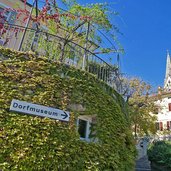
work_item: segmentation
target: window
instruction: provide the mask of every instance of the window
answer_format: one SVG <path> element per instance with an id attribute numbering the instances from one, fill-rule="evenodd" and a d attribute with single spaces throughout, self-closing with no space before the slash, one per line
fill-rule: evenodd
<path id="1" fill-rule="evenodd" d="M 83 118 L 79 118 L 77 122 L 78 130 L 79 135 L 80 133 L 80 138 L 81 140 L 90 141 L 89 134 L 90 136 L 90 128 L 91 124 L 89 120 L 85 120 L 84 118 L 82 119 Z"/>
<path id="2" fill-rule="evenodd" d="M 2 15 L 2 13 L 4 9 L 0 7 L 0 15 L 1 15 L 0 19 L 0 23 L 3 24 L 4 24 L 5 20 L 6 22 L 7 16 L 6 15 Z"/>
<path id="3" fill-rule="evenodd" d="M 171 121 L 167 121 L 167 130 L 171 130 Z"/>
<path id="4" fill-rule="evenodd" d="M 163 123 L 161 122 L 156 122 L 156 130 L 163 131 Z"/>
<path id="5" fill-rule="evenodd" d="M 7 20 L 9 24 L 15 24 L 17 13 L 18 12 L 12 11 L 10 12 L 9 12 Z"/>
<path id="6" fill-rule="evenodd" d="M 91 131 L 91 127 L 96 121 L 95 116 L 82 115 L 84 116 L 79 116 L 77 120 L 77 124 L 78 132 L 80 136 L 80 139 L 83 140 L 90 142 L 91 141 L 97 141 L 97 138 L 91 138 L 90 137 L 90 132 L 92 136 L 93 133 L 93 137 L 95 137 L 95 131 L 92 133 Z"/>
<path id="7" fill-rule="evenodd" d="M 17 13 L 18 12 L 12 11 L 6 11 L 3 15 L 6 22 L 7 20 L 8 24 L 15 24 Z M 4 9 L 7 8 L 9 8 L 0 3 L 0 13 L 3 13 Z M 4 23 L 4 21 L 0 21 L 3 23 Z"/>
<path id="8" fill-rule="evenodd" d="M 9 13 L 10 12 L 5 12 L 3 15 L 4 19 L 7 20 Z M 2 14 L 4 10 L 4 8 L 0 7 L 0 13 Z"/>
<path id="9" fill-rule="evenodd" d="M 152 113 L 157 114 L 158 114 L 159 109 L 160 108 L 156 107 L 154 108 L 154 112 Z"/>
<path id="10" fill-rule="evenodd" d="M 88 138 L 89 136 L 88 134 L 87 136 L 88 126 L 88 121 L 87 121 L 80 119 L 79 119 L 78 123 L 79 121 L 78 125 L 79 123 L 78 131 L 80 135 L 81 138 Z"/>
<path id="11" fill-rule="evenodd" d="M 171 111 L 171 103 L 168 104 L 169 111 Z"/>
<path id="12" fill-rule="evenodd" d="M 160 122 L 160 129 L 159 127 L 160 131 L 163 131 L 163 124 L 164 123 Z"/>
<path id="13" fill-rule="evenodd" d="M 159 124 L 160 123 L 156 122 L 156 130 L 159 130 Z"/>

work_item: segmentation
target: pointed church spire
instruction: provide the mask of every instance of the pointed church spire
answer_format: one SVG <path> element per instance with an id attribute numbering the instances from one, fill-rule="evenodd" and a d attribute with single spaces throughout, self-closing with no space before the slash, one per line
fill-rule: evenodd
<path id="1" fill-rule="evenodd" d="M 166 68 L 166 73 L 164 83 L 164 87 L 165 91 L 170 91 L 171 89 L 171 60 L 169 51 L 167 49 L 167 53 Z"/>
<path id="2" fill-rule="evenodd" d="M 170 54 L 168 49 L 167 52 L 167 58 L 170 58 Z"/>
<path id="3" fill-rule="evenodd" d="M 171 63 L 170 54 L 168 50 L 167 51 L 167 55 L 166 68 L 166 72 L 165 79 L 167 79 L 170 74 Z"/>

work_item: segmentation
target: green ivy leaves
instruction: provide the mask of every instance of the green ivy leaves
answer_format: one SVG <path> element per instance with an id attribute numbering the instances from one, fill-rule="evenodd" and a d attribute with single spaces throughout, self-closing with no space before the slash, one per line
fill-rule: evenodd
<path id="1" fill-rule="evenodd" d="M 34 54 L 13 52 L 8 49 L 4 49 L 0 48 L 0 53 L 8 60 L 1 61 L 0 66 L 0 145 L 0 169 L 4 170 L 29 171 L 39 170 L 84 171 L 95 171 L 93 170 L 102 171 L 107 170 L 111 171 L 115 170 L 122 171 L 132 168 L 134 165 L 135 150 L 132 137 L 128 123 L 122 111 L 121 106 L 123 106 L 124 101 L 117 93 L 105 84 L 97 79 L 92 75 L 82 71 L 67 67 L 58 63 L 50 63 L 44 58 L 35 58 Z M 9 111 L 9 106 L 13 98 L 43 105 L 70 110 L 71 118 L 68 123 L 58 121 L 50 119 L 21 114 Z M 80 140 L 77 130 L 76 121 L 78 115 L 96 115 L 97 119 L 97 123 L 92 126 L 92 130 L 96 130 L 99 142 L 95 143 L 88 143 Z M 81 104 L 84 108 L 83 112 L 73 111 L 69 107 L 70 104 Z M 116 95 L 114 99 L 112 94 Z"/>

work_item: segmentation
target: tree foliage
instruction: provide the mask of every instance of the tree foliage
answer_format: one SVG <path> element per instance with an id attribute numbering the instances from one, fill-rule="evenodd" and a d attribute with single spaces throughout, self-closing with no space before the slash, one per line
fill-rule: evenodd
<path id="1" fill-rule="evenodd" d="M 139 78 L 134 77 L 132 78 L 124 78 L 123 81 L 123 86 L 122 93 L 129 106 L 129 109 L 130 119 L 132 123 L 133 127 L 133 131 L 136 138 L 137 134 L 140 136 L 144 135 L 149 135 L 150 133 L 154 134 L 156 130 L 155 127 L 156 116 L 149 114 L 155 110 L 155 106 L 153 101 L 150 100 L 149 94 L 151 90 L 151 86 L 150 85 Z"/>
<path id="2" fill-rule="evenodd" d="M 171 145 L 170 141 L 157 141 L 150 145 L 150 146 L 147 152 L 149 160 L 151 161 L 153 167 L 155 167 L 152 169 L 158 170 L 158 169 L 160 170 L 167 171 L 171 170 Z"/>
<path id="3" fill-rule="evenodd" d="M 63 1 L 66 6 L 68 13 L 64 15 L 62 13 L 64 12 L 60 9 L 59 9 L 57 4 L 50 7 L 54 9 L 61 15 L 61 18 L 60 16 L 57 23 L 56 20 L 50 20 L 46 23 L 51 33 L 60 34 L 64 39 L 65 37 L 66 42 L 64 42 L 64 47 L 68 42 L 73 41 L 90 50 L 94 53 L 100 54 L 101 53 L 112 53 L 117 51 L 117 48 L 115 46 L 119 45 L 119 44 L 116 38 L 119 31 L 118 27 L 114 24 L 112 22 L 110 18 L 115 17 L 119 14 L 116 12 L 114 12 L 109 9 L 109 5 L 106 3 L 100 3 L 81 5 L 79 4 L 75 1 Z M 103 39 L 107 39 L 98 31 L 102 31 L 110 37 L 112 41 L 112 45 L 108 47 L 100 47 L 102 42 L 103 42 Z M 93 46 L 94 47 L 90 49 L 89 45 Z M 62 29 L 64 30 L 59 30 Z M 62 34 L 59 33 L 61 32 Z"/>
<path id="4" fill-rule="evenodd" d="M 64 61 L 65 56 L 64 52 L 75 51 L 79 51 L 80 53 L 85 55 L 85 59 L 92 55 L 85 52 L 84 48 L 90 51 L 95 54 L 106 54 L 119 52 L 123 49 L 120 45 L 116 37 L 119 32 L 118 28 L 111 20 L 112 17 L 116 17 L 119 13 L 111 11 L 108 4 L 104 3 L 88 4 L 84 6 L 79 4 L 75 1 L 63 1 L 68 11 L 62 10 L 59 8 L 58 3 L 55 3 L 55 1 L 46 0 L 44 6 L 35 13 L 35 9 L 31 12 L 27 9 L 26 0 L 23 0 L 25 4 L 23 10 L 19 7 L 14 9 L 8 8 L 4 10 L 0 15 L 0 18 L 2 18 L 1 14 L 4 15 L 7 12 L 12 12 L 16 13 L 16 20 L 19 21 L 25 25 L 28 20 L 30 20 L 29 26 L 35 29 L 39 29 L 36 33 L 31 47 L 33 51 L 36 51 L 36 47 L 38 39 L 37 38 L 41 34 L 40 30 L 42 30 L 54 35 L 61 37 L 60 41 L 58 41 L 57 49 L 56 53 L 60 53 L 60 61 Z M 53 41 L 41 39 L 38 41 L 42 43 L 41 47 L 45 48 L 46 54 L 51 54 L 50 49 L 53 49 Z M 4 22 L 0 26 L 1 33 L 7 31 L 5 27 Z M 79 46 L 74 45 L 71 42 L 78 44 Z M 80 58 L 80 55 L 76 55 L 76 58 Z M 53 51 L 51 56 L 55 56 Z M 107 38 L 106 38 L 105 34 L 108 34 Z M 82 49 L 78 47 L 81 45 Z M 103 34 L 100 32 L 103 31 Z"/>

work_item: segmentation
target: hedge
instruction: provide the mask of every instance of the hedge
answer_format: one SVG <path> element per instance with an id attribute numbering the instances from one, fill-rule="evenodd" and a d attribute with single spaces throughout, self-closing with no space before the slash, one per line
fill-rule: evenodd
<path id="1" fill-rule="evenodd" d="M 154 167 L 156 170 L 169 171 L 171 170 L 171 142 L 169 141 L 157 141 L 150 145 L 150 146 L 147 152 L 149 160 L 151 161 L 152 167 Z"/>

